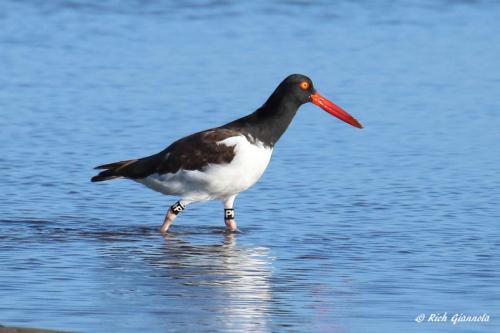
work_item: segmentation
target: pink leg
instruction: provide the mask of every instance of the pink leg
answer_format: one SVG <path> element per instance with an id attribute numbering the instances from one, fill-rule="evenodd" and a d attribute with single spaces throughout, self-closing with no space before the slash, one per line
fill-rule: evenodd
<path id="1" fill-rule="evenodd" d="M 169 228 L 172 223 L 177 216 L 177 215 L 173 213 L 170 207 L 164 219 L 164 221 L 160 229 L 160 231 L 163 235 L 167 234 Z"/>
<path id="2" fill-rule="evenodd" d="M 189 202 L 187 202 L 183 200 L 181 200 L 176 203 L 170 207 L 164 219 L 164 221 L 160 229 L 160 232 L 164 235 L 166 235 L 170 226 L 180 212 L 183 211 Z"/>
<path id="3" fill-rule="evenodd" d="M 233 206 L 236 195 L 234 195 L 225 199 L 224 202 L 225 213 L 224 220 L 227 230 L 231 232 L 237 231 L 237 226 L 236 222 L 234 218 L 234 213 Z"/>

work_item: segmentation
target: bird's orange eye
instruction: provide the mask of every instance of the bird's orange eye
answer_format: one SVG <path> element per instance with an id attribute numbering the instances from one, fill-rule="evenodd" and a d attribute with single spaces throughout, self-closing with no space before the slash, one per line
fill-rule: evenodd
<path id="1" fill-rule="evenodd" d="M 303 90 L 305 90 L 309 89 L 310 85 L 307 81 L 302 81 L 299 86 L 301 86 L 299 87 Z"/>

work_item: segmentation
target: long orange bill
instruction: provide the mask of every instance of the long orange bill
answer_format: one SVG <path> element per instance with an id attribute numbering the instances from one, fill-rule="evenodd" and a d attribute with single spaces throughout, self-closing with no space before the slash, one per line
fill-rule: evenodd
<path id="1" fill-rule="evenodd" d="M 349 124 L 355 127 L 360 128 L 364 127 L 353 117 L 343 109 L 319 94 L 320 93 L 316 92 L 310 96 L 310 101 L 314 104 L 320 107 L 332 115 Z"/>

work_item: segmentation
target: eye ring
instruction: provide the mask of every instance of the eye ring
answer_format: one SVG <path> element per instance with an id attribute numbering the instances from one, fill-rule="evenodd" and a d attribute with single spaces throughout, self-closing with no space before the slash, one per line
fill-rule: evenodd
<path id="1" fill-rule="evenodd" d="M 302 81 L 299 85 L 299 87 L 303 90 L 308 90 L 310 86 L 309 82 L 305 81 Z"/>

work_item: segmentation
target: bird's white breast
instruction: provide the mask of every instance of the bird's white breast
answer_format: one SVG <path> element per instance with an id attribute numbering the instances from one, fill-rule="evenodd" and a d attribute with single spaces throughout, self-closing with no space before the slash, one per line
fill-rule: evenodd
<path id="1" fill-rule="evenodd" d="M 181 169 L 174 174 L 154 174 L 138 181 L 151 188 L 165 194 L 178 195 L 189 200 L 197 201 L 224 198 L 243 191 L 247 189 L 255 183 L 261 177 L 268 165 L 272 154 L 272 148 L 266 147 L 258 141 L 253 143 L 249 142 L 245 136 L 240 135 L 227 138 L 217 143 L 221 145 L 233 146 L 235 154 L 230 163 L 222 164 L 210 164 L 201 171 L 197 170 L 185 170 Z"/>
<path id="2" fill-rule="evenodd" d="M 228 146 L 234 146 L 235 155 L 232 161 L 227 164 L 213 165 L 206 170 L 207 175 L 216 180 L 214 186 L 230 192 L 237 193 L 246 190 L 256 182 L 261 177 L 268 165 L 272 154 L 272 149 L 266 147 L 260 142 L 253 143 L 249 142 L 245 136 L 235 136 L 224 140 L 218 143 Z"/>

